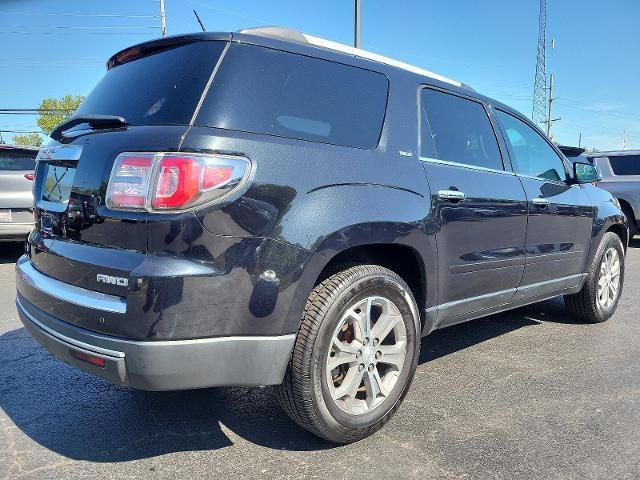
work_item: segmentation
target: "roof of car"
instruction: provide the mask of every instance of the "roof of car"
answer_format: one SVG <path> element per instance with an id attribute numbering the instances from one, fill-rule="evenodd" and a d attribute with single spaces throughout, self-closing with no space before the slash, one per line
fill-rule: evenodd
<path id="1" fill-rule="evenodd" d="M 257 37 L 268 40 L 273 40 L 305 46 L 318 48 L 369 60 L 398 68 L 431 78 L 457 87 L 474 91 L 471 87 L 461 82 L 413 65 L 395 60 L 381 55 L 347 45 L 322 38 L 313 36 L 291 29 L 280 27 L 255 27 L 241 30 L 237 32 L 200 32 L 171 36 L 153 40 L 129 47 L 113 55 L 107 63 L 108 69 L 118 64 L 118 58 L 131 49 L 149 47 L 153 45 L 174 44 L 191 40 L 236 40 L 240 41 L 253 37 Z"/>
<path id="2" fill-rule="evenodd" d="M 469 87 L 460 82 L 422 68 L 362 49 L 307 34 L 287 28 L 268 26 L 240 30 L 238 33 L 248 35 L 253 35 L 274 38 L 280 40 L 309 45 L 327 49 L 370 60 L 392 66 L 419 74 L 459 87 Z"/>
<path id="3" fill-rule="evenodd" d="M 147 49 L 151 50 L 163 45 L 172 46 L 193 41 L 235 41 L 277 48 L 279 43 L 295 46 L 295 50 L 304 49 L 319 49 L 330 52 L 335 55 L 344 56 L 360 60 L 375 62 L 379 64 L 433 80 L 438 87 L 445 88 L 450 88 L 454 91 L 471 96 L 479 100 L 488 102 L 533 125 L 527 117 L 520 112 L 505 104 L 476 92 L 473 88 L 464 83 L 418 67 L 358 48 L 305 34 L 298 31 L 281 27 L 259 27 L 240 30 L 236 32 L 199 32 L 163 37 L 131 46 L 113 55 L 107 63 L 107 69 L 119 64 L 119 57 L 128 58 L 128 51 L 135 49 L 143 51 Z"/>
<path id="4" fill-rule="evenodd" d="M 0 150 L 8 151 L 25 152 L 38 152 L 39 148 L 35 147 L 18 145 L 0 144 Z"/>
<path id="5" fill-rule="evenodd" d="M 614 150 L 610 151 L 603 151 L 591 152 L 587 155 L 590 157 L 601 157 L 624 156 L 635 156 L 640 155 L 640 150 Z"/>

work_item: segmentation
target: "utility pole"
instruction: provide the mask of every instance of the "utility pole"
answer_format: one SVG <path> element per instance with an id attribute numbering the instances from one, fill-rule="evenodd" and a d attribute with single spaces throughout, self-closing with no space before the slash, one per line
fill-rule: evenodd
<path id="1" fill-rule="evenodd" d="M 553 81 L 554 77 L 553 74 L 550 74 L 549 81 L 549 94 L 548 103 L 547 126 L 547 136 L 550 137 L 551 127 L 552 122 L 551 117 L 552 112 L 553 94 Z"/>
<path id="2" fill-rule="evenodd" d="M 552 138 L 551 133 L 551 128 L 553 123 L 561 119 L 560 117 L 556 118 L 552 118 L 552 104 L 555 99 L 553 96 L 553 81 L 554 77 L 553 74 L 550 74 L 549 83 L 549 91 L 548 104 L 547 119 L 542 123 L 546 123 L 546 131 L 547 137 Z"/>
<path id="3" fill-rule="evenodd" d="M 354 45 L 356 48 L 360 48 L 360 27 L 361 5 L 361 0 L 355 0 L 355 14 L 354 37 Z"/>
<path id="4" fill-rule="evenodd" d="M 626 129 L 623 133 L 622 142 L 622 150 L 626 150 Z"/>
<path id="5" fill-rule="evenodd" d="M 166 35 L 166 26 L 165 9 L 164 0 L 160 0 L 160 12 L 161 28 L 162 36 L 165 37 Z"/>

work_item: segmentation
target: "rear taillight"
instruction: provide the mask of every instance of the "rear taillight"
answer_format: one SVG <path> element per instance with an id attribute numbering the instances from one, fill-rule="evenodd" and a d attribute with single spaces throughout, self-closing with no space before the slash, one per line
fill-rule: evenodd
<path id="1" fill-rule="evenodd" d="M 33 181 L 34 179 L 34 173 L 28 173 L 24 174 L 24 177 L 28 180 L 29 180 Z"/>
<path id="2" fill-rule="evenodd" d="M 114 164 L 108 186 L 106 202 L 109 208 L 117 210 L 135 210 L 160 211 L 182 210 L 220 199 L 245 184 L 250 170 L 250 164 L 246 158 L 233 156 L 214 156 L 195 154 L 156 153 L 123 153 L 118 156 Z"/>

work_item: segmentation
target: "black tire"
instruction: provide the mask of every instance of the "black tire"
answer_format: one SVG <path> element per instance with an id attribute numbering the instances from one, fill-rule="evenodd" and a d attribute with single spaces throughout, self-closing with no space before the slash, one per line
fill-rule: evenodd
<path id="1" fill-rule="evenodd" d="M 627 218 L 629 227 L 629 240 L 633 239 L 634 236 L 638 234 L 638 228 L 634 214 L 634 213 L 630 206 L 626 204 L 622 204 L 621 208 L 623 212 Z"/>
<path id="2" fill-rule="evenodd" d="M 376 265 L 362 265 L 352 267 L 331 276 L 315 287 L 307 301 L 290 362 L 283 382 L 275 391 L 280 404 L 285 411 L 296 423 L 320 437 L 336 443 L 351 443 L 367 437 L 382 427 L 396 411 L 407 392 L 414 375 L 418 360 L 420 347 L 420 320 L 418 307 L 407 284 L 394 272 Z M 341 410 L 328 392 L 328 382 L 326 378 L 326 359 L 330 352 L 333 335 L 346 310 L 373 295 L 390 299 L 398 309 L 404 320 L 406 335 L 406 357 L 395 384 L 380 404 L 367 413 L 355 415 Z"/>
<path id="3" fill-rule="evenodd" d="M 587 278 L 581 291 L 576 294 L 564 296 L 565 304 L 568 311 L 577 318 L 585 322 L 592 323 L 598 323 L 606 321 L 612 316 L 616 309 L 621 295 L 624 283 L 624 271 L 625 267 L 624 262 L 624 248 L 621 240 L 619 236 L 612 232 L 606 232 L 603 237 L 589 269 Z M 614 248 L 618 252 L 620 263 L 619 287 L 613 304 L 608 308 L 603 308 L 597 298 L 598 294 L 598 282 L 600 278 L 600 266 L 604 255 L 610 248 Z"/>

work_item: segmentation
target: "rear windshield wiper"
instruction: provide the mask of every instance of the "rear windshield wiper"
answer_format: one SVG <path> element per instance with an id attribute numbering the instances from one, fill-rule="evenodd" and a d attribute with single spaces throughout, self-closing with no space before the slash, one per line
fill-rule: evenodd
<path id="1" fill-rule="evenodd" d="M 55 140 L 59 140 L 63 138 L 63 133 L 68 130 L 78 125 L 86 124 L 95 129 L 119 127 L 128 125 L 126 121 L 123 117 L 112 115 L 77 115 L 72 117 L 60 124 L 50 133 L 50 137 Z"/>

